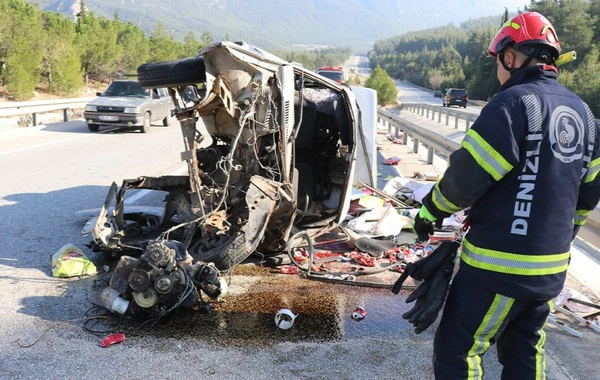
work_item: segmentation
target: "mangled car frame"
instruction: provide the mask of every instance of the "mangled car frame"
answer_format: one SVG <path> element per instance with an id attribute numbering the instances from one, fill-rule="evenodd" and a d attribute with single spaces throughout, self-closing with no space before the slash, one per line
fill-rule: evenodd
<path id="1" fill-rule="evenodd" d="M 175 115 L 180 122 L 184 145 L 181 157 L 187 164 L 188 174 L 180 176 L 141 177 L 125 180 L 120 188 L 113 183 L 101 213 L 87 228 L 93 237 L 92 248 L 116 255 L 144 252 L 150 245 L 155 255 L 161 256 L 155 244 L 165 241 L 176 242 L 192 257 L 192 262 L 212 263 L 219 271 L 227 270 L 240 263 L 256 251 L 265 254 L 284 252 L 290 236 L 301 231 L 323 232 L 342 221 L 348 210 L 352 186 L 358 180 L 373 186 L 375 179 L 375 135 L 376 95 L 373 90 L 345 86 L 245 43 L 218 42 L 202 50 L 197 57 L 173 61 L 144 64 L 138 68 L 138 79 L 144 88 L 167 87 L 175 105 Z M 151 189 L 167 192 L 164 208 L 155 213 L 129 210 L 125 203 L 125 192 L 131 189 Z"/>

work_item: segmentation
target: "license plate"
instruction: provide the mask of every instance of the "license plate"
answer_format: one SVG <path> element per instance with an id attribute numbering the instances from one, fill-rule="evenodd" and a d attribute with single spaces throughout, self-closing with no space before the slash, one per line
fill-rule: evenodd
<path id="1" fill-rule="evenodd" d="M 100 115 L 99 118 L 99 120 L 104 121 L 117 121 L 119 120 L 117 116 L 104 115 Z"/>

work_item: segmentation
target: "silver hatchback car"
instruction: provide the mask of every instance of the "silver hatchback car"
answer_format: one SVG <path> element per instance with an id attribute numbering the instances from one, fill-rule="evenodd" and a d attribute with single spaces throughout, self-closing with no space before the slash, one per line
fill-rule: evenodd
<path id="1" fill-rule="evenodd" d="M 144 89 L 137 80 L 114 80 L 104 92 L 97 92 L 98 97 L 86 105 L 84 111 L 84 116 L 90 131 L 94 132 L 98 131 L 100 125 L 104 125 L 139 130 L 144 133 L 148 131 L 152 123 L 160 120 L 164 126 L 169 126 L 174 108 L 172 100 L 165 88 Z"/>

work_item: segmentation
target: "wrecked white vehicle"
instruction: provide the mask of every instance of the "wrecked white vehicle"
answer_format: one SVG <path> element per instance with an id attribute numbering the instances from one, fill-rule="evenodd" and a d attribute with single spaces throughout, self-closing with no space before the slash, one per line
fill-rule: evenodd
<path id="1" fill-rule="evenodd" d="M 145 64 L 138 68 L 138 79 L 144 88 L 167 87 L 175 105 L 175 115 L 180 122 L 184 143 L 182 159 L 187 164 L 188 176 L 141 177 L 124 181 L 120 189 L 113 183 L 101 213 L 86 229 L 93 236 L 92 249 L 116 255 L 146 255 L 144 263 L 152 260 L 147 248 L 166 240 L 178 242 L 192 258 L 191 263 L 212 263 L 219 271 L 228 270 L 256 252 L 267 254 L 284 252 L 291 235 L 301 231 L 320 234 L 333 228 L 344 219 L 349 207 L 352 185 L 359 181 L 374 187 L 375 179 L 375 153 L 376 93 L 372 90 L 345 86 L 244 43 L 220 42 L 203 49 L 195 58 Z M 157 212 L 129 209 L 125 204 L 126 192 L 131 189 L 153 189 L 167 192 L 164 207 Z M 169 280 L 161 277 L 167 284 L 185 284 L 177 274 Z M 158 262 L 179 262 L 169 258 Z M 146 285 L 146 276 L 142 274 L 141 282 Z"/>

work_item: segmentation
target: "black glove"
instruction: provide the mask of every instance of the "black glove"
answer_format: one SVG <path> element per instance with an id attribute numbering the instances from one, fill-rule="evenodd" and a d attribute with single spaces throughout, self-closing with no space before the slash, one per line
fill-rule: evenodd
<path id="1" fill-rule="evenodd" d="M 406 299 L 407 304 L 416 300 L 415 304 L 412 309 L 402 315 L 402 319 L 407 319 L 415 328 L 415 333 L 419 334 L 431 326 L 435 321 L 439 313 L 443 306 L 448 290 L 454 267 L 454 258 L 448 255 L 445 259 L 443 264 L 429 277 L 425 279 L 423 283 Z"/>
<path id="2" fill-rule="evenodd" d="M 445 263 L 447 257 L 455 258 L 460 242 L 442 242 L 439 247 L 434 250 L 431 254 L 415 262 L 407 264 L 407 265 L 403 272 L 394 285 L 392 291 L 395 295 L 399 293 L 404 282 L 409 276 L 418 281 L 422 281 L 431 276 L 433 272 Z"/>
<path id="3" fill-rule="evenodd" d="M 431 220 L 435 218 L 423 207 L 419 211 L 415 218 L 413 227 L 413 231 L 417 234 L 417 240 L 420 242 L 426 242 L 429 240 L 429 236 L 434 234 L 434 229 L 433 222 L 429 220 L 424 216 L 430 215 Z M 438 229 L 442 228 L 443 218 L 438 218 L 435 222 L 435 227 Z"/>
<path id="4" fill-rule="evenodd" d="M 434 228 L 433 223 L 417 214 L 414 222 L 413 229 L 417 236 L 417 240 L 421 242 L 426 242 L 429 240 L 429 236 L 434 234 Z"/>
<path id="5" fill-rule="evenodd" d="M 402 319 L 408 319 L 410 323 L 415 326 L 415 332 L 419 334 L 429 327 L 436 319 L 438 314 L 442 307 L 446 296 L 448 287 L 454 268 L 454 261 L 460 242 L 454 241 L 452 242 L 442 242 L 438 248 L 428 256 L 413 263 L 408 264 L 400 277 L 394 285 L 392 292 L 398 294 L 404 281 L 410 276 L 416 280 L 423 281 L 416 290 L 411 293 L 405 302 L 410 303 L 416 300 L 415 304 L 411 310 L 402 315 Z"/>

